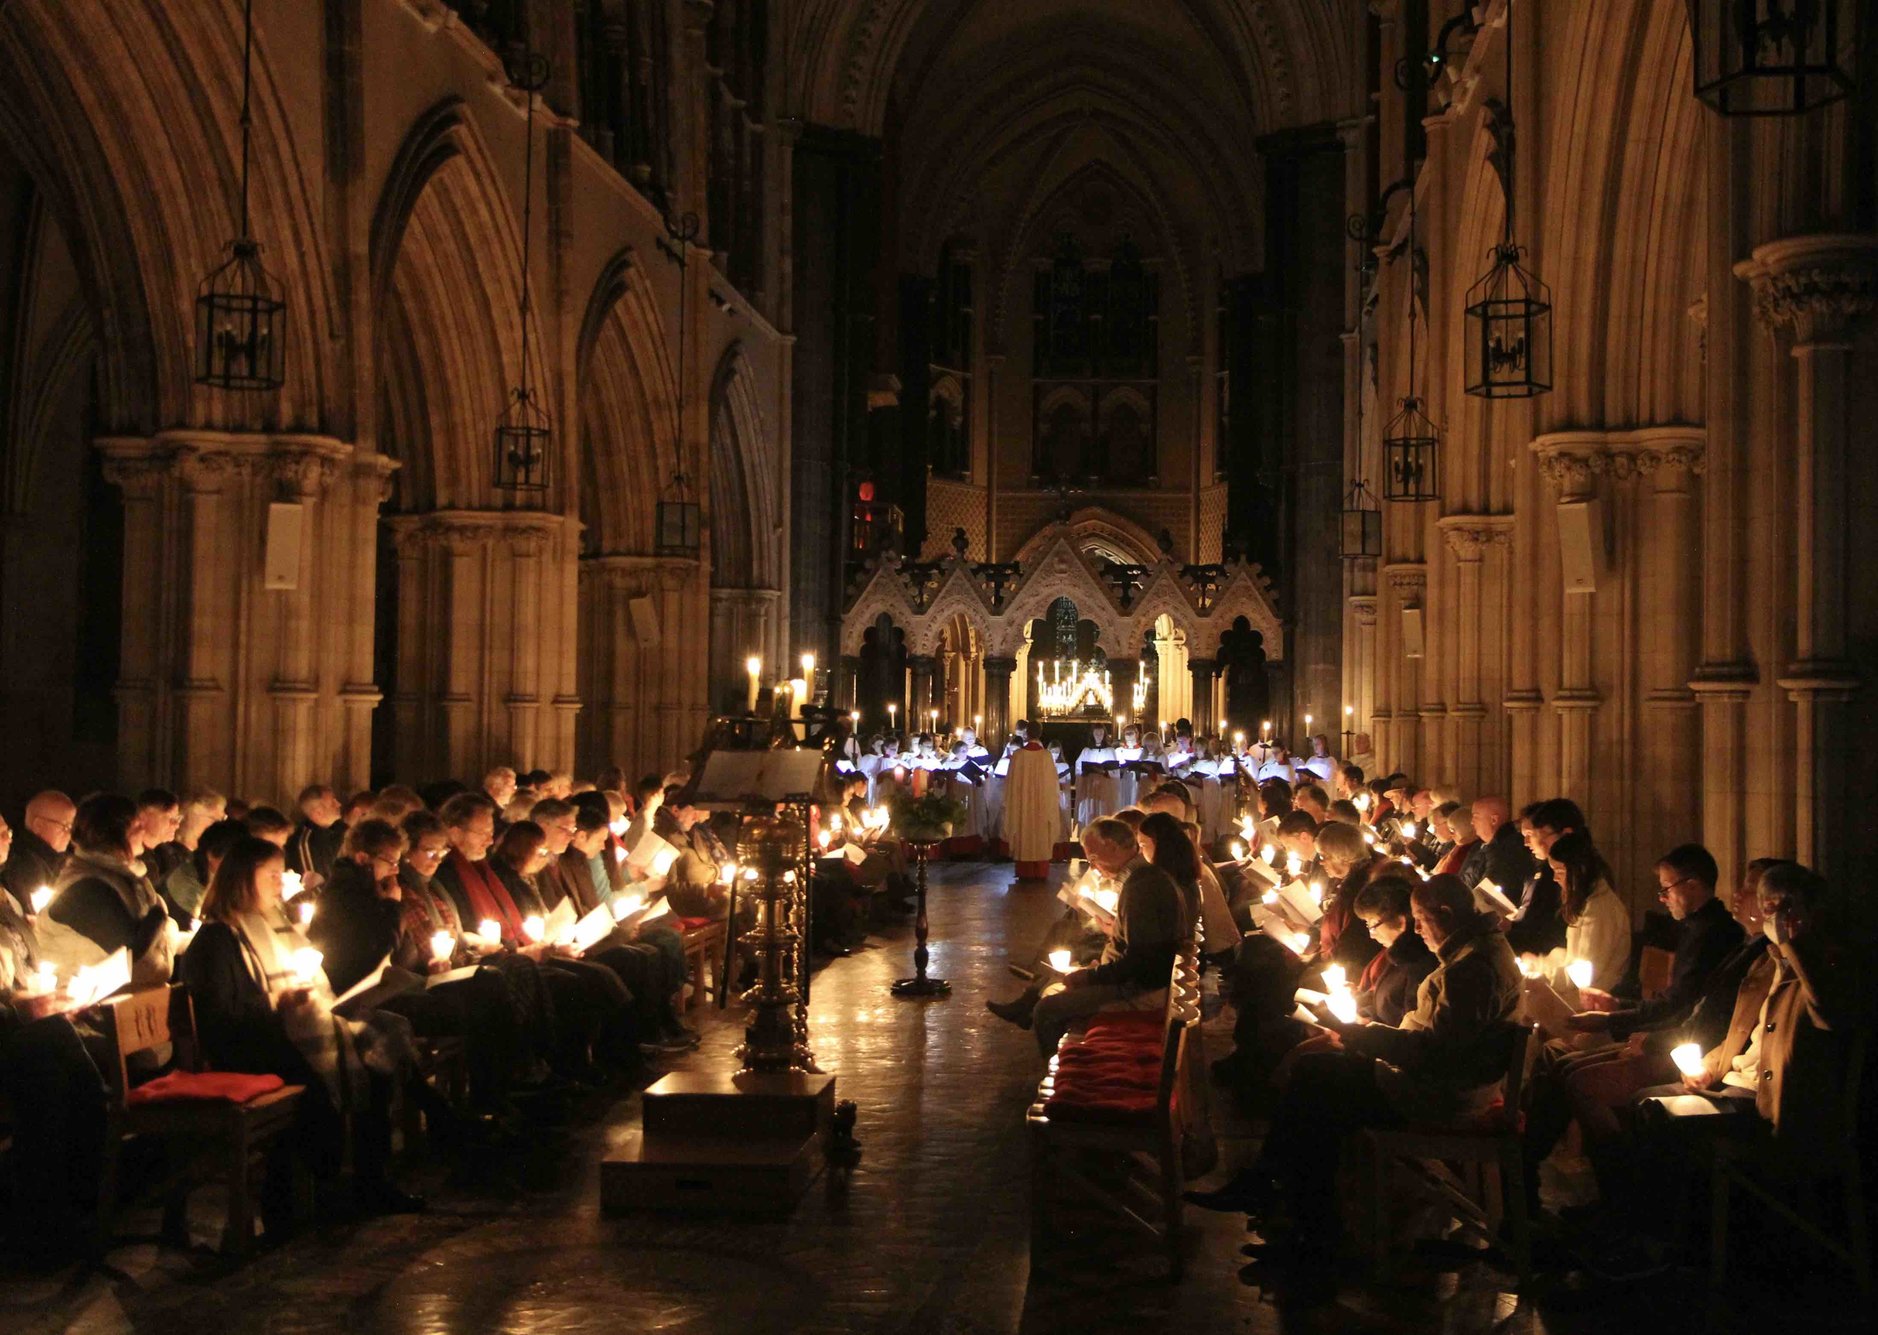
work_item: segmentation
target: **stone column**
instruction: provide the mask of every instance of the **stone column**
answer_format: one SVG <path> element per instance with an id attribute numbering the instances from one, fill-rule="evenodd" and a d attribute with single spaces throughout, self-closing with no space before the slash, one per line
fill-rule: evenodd
<path id="1" fill-rule="evenodd" d="M 981 741 L 991 750 L 1001 745 L 1011 732 L 1010 699 L 1012 678 L 1018 663 L 1014 657 L 988 656 L 983 660 L 985 687 L 984 713 L 985 720 Z"/>
<path id="2" fill-rule="evenodd" d="M 1218 665 L 1214 659 L 1189 657 L 1188 663 L 1191 685 L 1191 720 L 1196 736 L 1201 736 L 1213 730 L 1216 725 L 1213 709 L 1214 681 Z"/>
<path id="3" fill-rule="evenodd" d="M 910 677 L 910 689 L 906 704 L 907 716 L 905 720 L 908 734 L 912 736 L 931 727 L 930 711 L 940 706 L 935 698 L 936 660 L 932 655 L 910 655 L 906 658 Z"/>
<path id="4" fill-rule="evenodd" d="M 1448 756 L 1446 777 L 1467 794 L 1480 794 L 1484 765 L 1482 727 L 1487 712 L 1481 688 L 1483 641 L 1482 574 L 1483 558 L 1489 547 L 1511 543 L 1511 515 L 1450 515 L 1438 520 L 1438 526 L 1456 559 L 1456 608 L 1452 679 L 1456 698 L 1449 708 L 1452 747 Z"/>
<path id="5" fill-rule="evenodd" d="M 1777 682 L 1795 704 L 1793 737 L 1787 751 L 1797 778 L 1795 856 L 1831 879 L 1849 868 L 1851 836 L 1856 820 L 1847 781 L 1852 765 L 1870 762 L 1853 754 L 1856 737 L 1850 705 L 1864 683 L 1848 653 L 1847 622 L 1849 512 L 1847 503 L 1848 383 L 1854 347 L 1852 325 L 1871 312 L 1878 297 L 1878 236 L 1816 234 L 1758 245 L 1736 272 L 1752 284 L 1757 314 L 1771 328 L 1790 337 L 1796 372 L 1794 440 L 1797 468 L 1797 584 L 1795 658 Z"/>
<path id="6" fill-rule="evenodd" d="M 295 587 L 263 593 L 274 601 L 279 634 L 272 676 L 267 687 L 273 715 L 274 747 L 272 791 L 286 798 L 315 779 L 331 783 L 333 776 L 321 773 L 314 749 L 315 713 L 318 699 L 313 600 L 322 556 L 320 538 L 324 528 L 324 497 L 339 473 L 340 461 L 331 453 L 302 443 L 278 443 L 266 459 L 267 488 L 262 503 L 263 524 L 269 522 L 266 505 L 276 501 L 300 507 L 301 541 Z"/>
<path id="7" fill-rule="evenodd" d="M 1381 665 L 1381 673 L 1396 682 L 1394 707 L 1375 741 L 1376 766 L 1380 769 L 1399 770 L 1414 776 L 1422 763 L 1420 685 L 1422 675 L 1420 662 L 1408 657 L 1409 646 L 1405 637 L 1408 611 L 1422 612 L 1423 654 L 1425 658 L 1429 630 L 1426 618 L 1427 565 L 1420 561 L 1396 561 L 1382 568 L 1394 604 L 1393 633 L 1384 641 L 1393 645 L 1392 657 Z M 1382 710 L 1375 717 L 1385 719 Z"/>
<path id="8" fill-rule="evenodd" d="M 839 656 L 834 680 L 831 684 L 831 698 L 838 708 L 852 712 L 860 710 L 858 691 L 861 661 L 857 655 L 844 654 Z M 867 728 L 873 721 L 863 718 L 859 727 Z M 742 699 L 740 694 L 737 703 L 737 710 L 741 713 Z"/>
<path id="9" fill-rule="evenodd" d="M 1558 791 L 1587 802 L 1592 768 L 1593 717 L 1603 701 L 1592 680 L 1592 592 L 1561 591 L 1562 606 L 1558 689 L 1552 703 L 1560 718 L 1560 752 L 1557 779 Z M 1592 447 L 1535 442 L 1543 475 L 1555 485 L 1559 505 L 1586 500 L 1593 496 L 1593 474 L 1608 470 L 1608 458 Z"/>
<path id="10" fill-rule="evenodd" d="M 1138 675 L 1139 660 L 1130 652 L 1119 656 L 1109 657 L 1108 664 L 1113 701 L 1112 714 L 1131 720 L 1135 717 L 1133 694 Z"/>
<path id="11" fill-rule="evenodd" d="M 124 576 L 122 590 L 122 626 L 119 674 L 115 692 L 118 706 L 118 772 L 125 786 L 132 791 L 148 783 L 171 780 L 167 766 L 169 677 L 160 647 L 156 594 L 163 582 L 163 500 L 165 464 L 149 453 L 147 440 L 100 440 L 104 477 L 121 490 L 124 509 Z"/>

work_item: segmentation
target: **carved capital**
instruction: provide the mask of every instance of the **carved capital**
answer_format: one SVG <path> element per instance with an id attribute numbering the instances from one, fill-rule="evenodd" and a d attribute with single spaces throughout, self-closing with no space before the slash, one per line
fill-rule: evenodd
<path id="1" fill-rule="evenodd" d="M 1449 548 L 1462 562 L 1476 562 L 1482 559 L 1488 547 L 1510 545 L 1512 540 L 1512 514 L 1464 514 L 1445 516 L 1437 523 Z"/>
<path id="2" fill-rule="evenodd" d="M 1426 564 L 1418 562 L 1405 562 L 1386 565 L 1382 572 L 1389 587 L 1394 590 L 1403 602 L 1412 602 L 1426 588 L 1427 578 Z"/>
<path id="3" fill-rule="evenodd" d="M 191 449 L 180 452 L 174 456 L 174 468 L 177 477 L 190 492 L 201 494 L 219 493 L 229 478 L 239 471 L 245 461 L 223 451 Z"/>
<path id="4" fill-rule="evenodd" d="M 311 450 L 287 448 L 268 456 L 266 465 L 284 500 L 303 502 L 314 500 L 325 493 L 337 476 L 337 465 L 334 459 Z"/>
<path id="5" fill-rule="evenodd" d="M 1702 428 L 1677 425 L 1641 428 L 1625 431 L 1574 431 L 1550 433 L 1531 442 L 1542 475 L 1567 499 L 1588 493 L 1595 477 L 1608 477 L 1618 482 L 1652 475 L 1664 468 L 1674 468 L 1697 474 L 1705 470 L 1705 436 Z"/>
<path id="6" fill-rule="evenodd" d="M 160 487 L 165 468 L 159 461 L 146 457 L 119 455 L 107 455 L 102 465 L 103 476 L 107 481 L 121 490 L 127 500 L 136 499 L 141 500 L 154 498 Z"/>
<path id="7" fill-rule="evenodd" d="M 1356 623 L 1359 627 L 1369 628 L 1375 626 L 1377 614 L 1376 600 L 1373 595 L 1354 596 L 1348 600 Z"/>
<path id="8" fill-rule="evenodd" d="M 1772 329 L 1789 329 L 1800 345 L 1835 343 L 1846 338 L 1853 322 L 1871 313 L 1878 301 L 1878 236 L 1827 234 L 1785 239 L 1754 247 L 1751 258 L 1735 265 L 1735 274 L 1751 285 L 1757 316 Z"/>

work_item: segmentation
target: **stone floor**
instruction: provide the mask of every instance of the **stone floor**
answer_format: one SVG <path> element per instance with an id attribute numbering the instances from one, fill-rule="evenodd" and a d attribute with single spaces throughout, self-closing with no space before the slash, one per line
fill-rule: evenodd
<path id="1" fill-rule="evenodd" d="M 1047 888 L 1011 885 L 1009 868 L 962 865 L 934 868 L 932 972 L 954 982 L 951 999 L 914 1003 L 889 996 L 889 982 L 909 971 L 910 932 L 892 930 L 816 975 L 811 1035 L 821 1064 L 839 1075 L 838 1096 L 858 1102 L 864 1159 L 845 1181 L 823 1177 L 787 1222 L 600 1216 L 596 1167 L 605 1142 L 638 1120 L 637 1096 L 596 1106 L 538 1150 L 453 1174 L 421 1172 L 433 1206 L 427 1215 L 324 1229 L 241 1266 L 134 1242 L 114 1250 L 109 1272 L 0 1281 L 0 1332 L 269 1332 L 274 1335 L 452 1332 L 862 1332 L 1246 1331 L 1663 1332 L 1695 1328 L 1702 1304 L 1686 1283 L 1535 1308 L 1516 1304 L 1505 1275 L 1481 1263 L 1413 1271 L 1385 1287 L 1353 1288 L 1301 1326 L 1236 1278 L 1242 1219 L 1190 1210 L 1188 1277 L 1172 1287 L 1126 1237 L 1092 1226 L 1031 1256 L 1023 1116 L 1040 1068 L 1031 1038 L 986 1014 L 981 1000 L 1016 990 L 1006 964 L 1034 943 L 1057 906 Z M 728 1065 L 741 1033 L 733 1018 L 706 1011 L 706 1043 L 685 1062 Z M 1227 1165 L 1245 1158 L 1249 1145 L 1220 1117 Z"/>

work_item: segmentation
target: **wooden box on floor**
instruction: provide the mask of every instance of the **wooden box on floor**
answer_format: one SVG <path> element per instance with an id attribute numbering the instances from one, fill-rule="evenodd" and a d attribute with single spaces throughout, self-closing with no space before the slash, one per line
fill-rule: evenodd
<path id="1" fill-rule="evenodd" d="M 824 1139 L 833 1113 L 835 1077 L 824 1073 L 674 1072 L 645 1090 L 641 1128 L 628 1130 L 608 1152 L 601 1165 L 601 1203 L 604 1211 L 668 1210 L 707 1213 L 777 1213 L 791 1210 L 822 1166 Z"/>

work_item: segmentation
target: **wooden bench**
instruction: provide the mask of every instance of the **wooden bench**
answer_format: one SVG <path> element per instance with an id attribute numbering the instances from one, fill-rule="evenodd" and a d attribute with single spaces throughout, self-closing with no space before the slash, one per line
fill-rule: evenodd
<path id="1" fill-rule="evenodd" d="M 193 1007 L 187 991 L 181 985 L 146 989 L 109 998 L 98 1006 L 105 1038 L 114 1056 L 104 1073 L 107 1086 L 107 1120 L 99 1209 L 99 1235 L 108 1246 L 116 1204 L 118 1156 L 122 1143 L 132 1137 L 157 1136 L 193 1152 L 176 1156 L 172 1179 L 166 1185 L 164 1232 L 167 1240 L 183 1240 L 187 1194 L 202 1181 L 219 1179 L 227 1183 L 228 1203 L 222 1238 L 222 1253 L 237 1257 L 252 1247 L 254 1220 L 251 1174 L 266 1147 L 292 1127 L 303 1086 L 284 1086 L 240 1104 L 224 1101 L 129 1102 L 131 1058 L 170 1045 L 177 1053 L 176 1069 L 198 1070 Z"/>
<path id="2" fill-rule="evenodd" d="M 1027 1116 L 1032 1158 L 1033 1237 L 1051 1232 L 1056 1191 L 1065 1187 L 1151 1240 L 1164 1251 L 1169 1279 L 1179 1279 L 1184 1267 L 1180 1236 L 1185 1182 L 1183 1149 L 1191 1137 L 1207 1135 L 1205 1093 L 1200 1075 L 1205 1065 L 1200 1042 L 1200 995 L 1197 945 L 1189 942 L 1175 958 L 1165 1004 L 1159 1012 L 1099 1012 L 1080 1035 L 1067 1036 L 1054 1057 Z M 1097 1183 L 1074 1160 L 1088 1151 L 1116 1163 L 1122 1174 L 1118 1188 Z"/>
<path id="3" fill-rule="evenodd" d="M 678 918 L 691 995 L 685 1005 L 688 1011 L 704 1006 L 709 995 L 706 979 L 708 973 L 715 978 L 717 990 L 722 991 L 731 986 L 723 963 L 727 934 L 727 924 L 722 920 Z"/>

